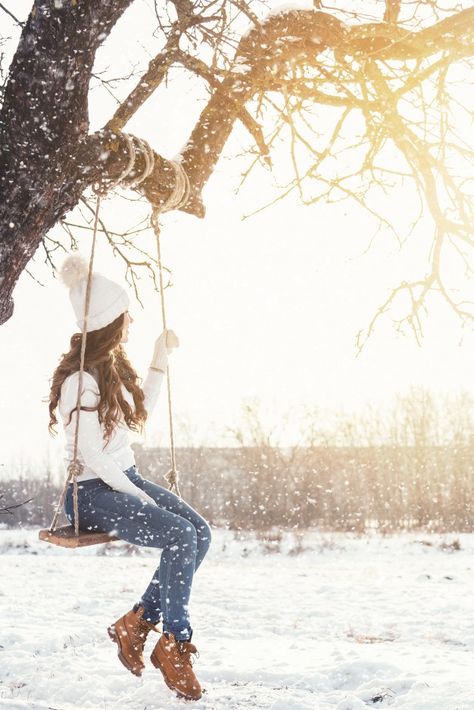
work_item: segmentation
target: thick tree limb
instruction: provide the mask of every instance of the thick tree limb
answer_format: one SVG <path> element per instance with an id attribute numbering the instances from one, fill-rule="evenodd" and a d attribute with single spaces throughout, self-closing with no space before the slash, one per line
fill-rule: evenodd
<path id="1" fill-rule="evenodd" d="M 372 23 L 361 25 L 356 25 L 348 28 L 345 37 L 345 41 L 337 51 L 347 55 L 374 59 L 393 60 L 424 59 L 442 51 L 453 51 L 457 57 L 466 57 L 474 55 L 474 6 L 447 18 L 431 26 L 416 32 L 387 24 L 379 23 Z"/>
<path id="2" fill-rule="evenodd" d="M 118 108 L 114 115 L 106 125 L 106 129 L 116 132 L 120 131 L 124 128 L 128 121 L 159 86 L 165 77 L 170 67 L 175 60 L 177 51 L 179 46 L 179 39 L 181 32 L 177 31 L 173 31 L 170 35 L 163 50 L 150 62 L 147 72 L 141 78 L 138 84 L 131 92 L 127 98 Z"/>
<path id="3" fill-rule="evenodd" d="M 179 51 L 179 43 L 182 36 L 190 27 L 210 21 L 211 18 L 202 17 L 191 13 L 193 3 L 175 3 L 181 19 L 171 27 L 165 46 L 150 62 L 147 70 L 138 83 L 130 93 L 126 100 L 121 104 L 113 116 L 106 125 L 106 129 L 116 132 L 123 130 L 128 121 L 153 93 L 159 86 L 165 77 L 169 69 L 175 60 Z"/>
<path id="4" fill-rule="evenodd" d="M 221 83 L 214 73 L 203 61 L 184 52 L 180 51 L 177 56 L 179 63 L 197 75 L 205 79 L 211 88 L 216 90 Z M 265 141 L 262 128 L 245 107 L 238 107 L 239 110 L 238 117 L 242 124 L 252 136 L 256 144 L 261 155 L 268 164 L 269 158 L 269 149 Z"/>
<path id="5" fill-rule="evenodd" d="M 129 161 L 129 156 L 127 143 L 122 133 L 117 133 L 105 129 L 90 137 L 82 149 L 81 156 L 83 163 L 83 171 L 87 176 L 87 184 L 101 183 L 107 188 L 107 183 L 114 183 L 126 167 Z M 145 181 L 140 184 L 139 191 L 144 195 L 151 205 L 159 207 L 167 200 L 174 188 L 175 174 L 171 161 L 154 152 L 155 165 L 152 173 Z M 192 194 L 188 203 L 180 208 L 184 211 L 189 211 L 199 217 L 204 216 L 204 208 L 199 195 Z M 139 175 L 145 170 L 146 162 L 140 146 L 136 140 L 135 148 L 137 154 L 135 159 L 134 168 L 129 177 L 132 178 Z M 188 204 L 193 204 L 191 209 Z"/>
<path id="6" fill-rule="evenodd" d="M 234 124 L 246 102 L 265 84 L 265 76 L 268 72 L 268 66 L 285 61 L 286 56 L 284 37 L 298 26 L 301 33 L 307 29 L 306 25 L 300 25 L 301 13 L 293 12 L 272 17 L 264 24 L 252 29 L 241 41 L 237 50 L 233 67 L 215 91 L 201 115 L 183 152 L 183 162 L 195 191 L 200 191 L 209 178 L 226 143 Z M 329 39 L 342 34 L 342 24 L 330 15 L 317 12 L 308 12 L 303 18 L 317 19 L 318 34 L 316 41 L 314 32 L 310 40 L 313 58 L 328 48 Z M 275 42 L 277 37 L 281 43 L 281 51 L 275 57 Z M 291 42 L 292 48 L 287 48 L 289 53 L 293 52 L 295 42 Z M 301 41 L 306 46 L 307 38 Z"/>
<path id="7" fill-rule="evenodd" d="M 204 186 L 210 176 L 242 108 L 256 90 L 281 89 L 282 83 L 278 79 L 277 66 L 294 57 L 302 64 L 315 64 L 319 55 L 330 47 L 338 57 L 345 54 L 377 56 L 385 60 L 428 57 L 442 49 L 452 49 L 458 55 L 469 56 L 474 54 L 474 8 L 459 13 L 417 33 L 413 33 L 380 24 L 348 27 L 327 13 L 312 11 L 291 11 L 270 17 L 266 23 L 250 31 L 239 44 L 233 71 L 229 72 L 204 109 L 183 153 L 184 163 L 196 193 Z M 348 105 L 349 98 L 308 91 L 315 101 L 336 105 Z M 274 52 L 277 44 L 280 51 Z"/>

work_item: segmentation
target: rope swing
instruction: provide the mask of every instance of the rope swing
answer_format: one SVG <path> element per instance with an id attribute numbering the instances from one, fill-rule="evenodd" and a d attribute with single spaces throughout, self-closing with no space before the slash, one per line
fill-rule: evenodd
<path id="1" fill-rule="evenodd" d="M 157 258 L 159 270 L 159 286 L 161 298 L 161 309 L 163 330 L 167 329 L 165 302 L 165 293 L 163 279 L 163 269 L 162 265 L 160 235 L 161 231 L 159 220 L 161 213 L 178 208 L 186 203 L 188 199 L 190 190 L 190 185 L 188 177 L 180 163 L 172 161 L 171 164 L 175 172 L 175 187 L 165 203 L 159 207 L 154 207 L 151 217 L 151 225 L 154 231 L 156 240 Z M 171 384 L 169 366 L 167 362 L 166 375 L 169 424 L 170 444 L 171 467 L 165 477 L 169 485 L 170 491 L 174 489 L 177 495 L 181 497 L 179 486 L 179 477 L 176 465 L 171 390 Z"/>
<path id="2" fill-rule="evenodd" d="M 86 287 L 78 385 L 76 404 L 76 418 L 72 461 L 68 465 L 66 481 L 57 504 L 50 527 L 39 532 L 39 539 L 64 547 L 80 547 L 102 543 L 118 539 L 106 533 L 99 533 L 79 531 L 78 490 L 77 478 L 83 472 L 83 465 L 78 458 L 78 443 L 81 408 L 80 404 L 83 381 L 91 288 L 101 200 L 109 192 L 118 186 L 134 190 L 151 175 L 155 166 L 154 152 L 147 142 L 139 138 L 134 138 L 128 134 L 122 134 L 126 141 L 128 152 L 128 162 L 122 173 L 105 187 L 99 184 L 93 187 L 96 197 L 93 232 Z M 187 202 L 190 192 L 190 181 L 180 162 L 170 161 L 175 177 L 173 189 L 165 201 L 159 205 L 153 205 L 150 223 L 155 235 L 158 267 L 162 325 L 164 331 L 167 325 L 160 237 L 160 215 L 165 212 L 177 209 Z M 168 413 L 170 444 L 170 469 L 165 475 L 169 490 L 181 497 L 179 485 L 179 476 L 176 464 L 176 455 L 174 438 L 173 413 L 169 364 L 167 364 L 166 371 Z M 72 480 L 73 487 L 74 526 L 56 527 L 68 487 Z M 137 175 L 133 175 L 137 153 L 135 142 L 136 141 L 145 164 L 142 172 Z"/>

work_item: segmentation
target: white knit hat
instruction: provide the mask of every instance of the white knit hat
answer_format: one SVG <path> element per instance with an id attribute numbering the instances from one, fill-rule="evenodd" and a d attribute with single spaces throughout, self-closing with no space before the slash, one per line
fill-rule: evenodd
<path id="1" fill-rule="evenodd" d="M 129 309 L 129 298 L 125 290 L 117 283 L 96 272 L 92 273 L 91 290 L 86 332 L 97 330 L 113 322 L 116 318 Z M 77 324 L 82 332 L 84 328 L 84 314 L 88 269 L 88 264 L 82 255 L 74 254 L 66 258 L 60 270 L 59 274 L 62 281 L 70 290 L 70 298 L 77 320 Z"/>

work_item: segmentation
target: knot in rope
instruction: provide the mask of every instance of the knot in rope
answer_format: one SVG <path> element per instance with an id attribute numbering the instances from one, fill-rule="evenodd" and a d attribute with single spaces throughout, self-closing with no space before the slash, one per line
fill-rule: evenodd
<path id="1" fill-rule="evenodd" d="M 169 486 L 169 490 L 175 489 L 178 495 L 180 495 L 179 488 L 179 476 L 178 472 L 175 468 L 171 468 L 164 476 L 164 480 L 165 479 Z"/>
<path id="2" fill-rule="evenodd" d="M 81 475 L 84 469 L 83 465 L 80 461 L 76 459 L 71 461 L 68 466 L 67 469 L 71 479 L 74 480 L 80 475 Z"/>

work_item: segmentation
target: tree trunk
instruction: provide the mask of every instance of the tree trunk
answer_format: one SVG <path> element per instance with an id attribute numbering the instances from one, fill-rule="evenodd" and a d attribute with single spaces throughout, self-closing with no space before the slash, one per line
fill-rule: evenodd
<path id="1" fill-rule="evenodd" d="M 12 292 L 17 280 L 43 237 L 59 218 L 76 204 L 89 179 L 87 166 L 78 159 L 87 140 L 89 124 L 87 99 L 91 72 L 96 51 L 132 0 L 112 0 L 53 3 L 49 0 L 36 0 L 23 32 L 11 67 L 0 117 L 0 191 L 3 196 L 0 205 L 0 324 L 6 321 L 13 312 Z"/>

